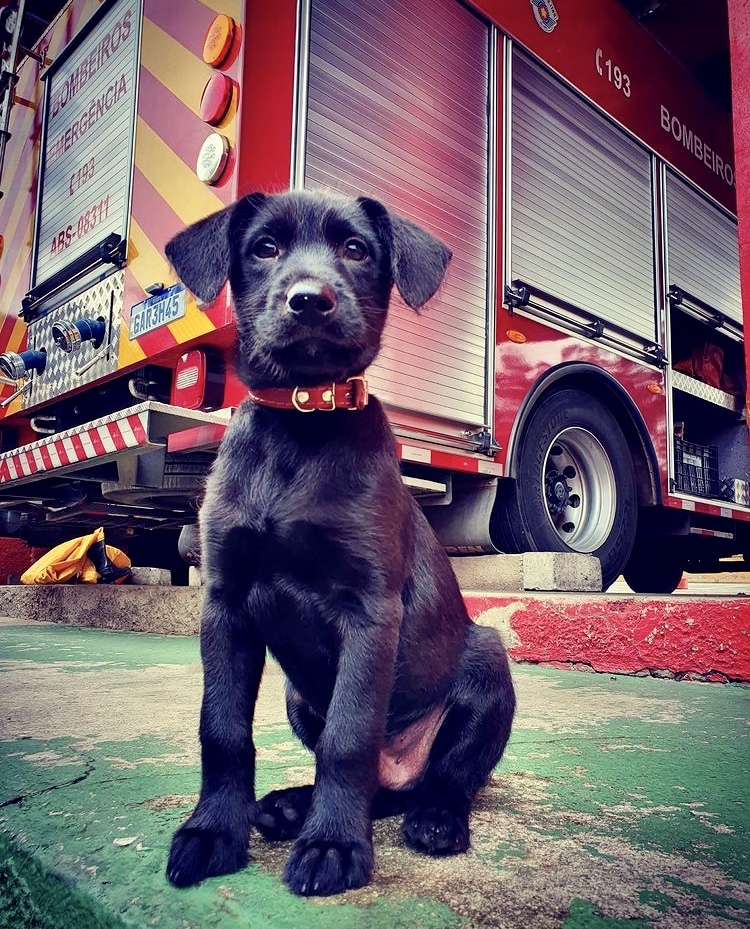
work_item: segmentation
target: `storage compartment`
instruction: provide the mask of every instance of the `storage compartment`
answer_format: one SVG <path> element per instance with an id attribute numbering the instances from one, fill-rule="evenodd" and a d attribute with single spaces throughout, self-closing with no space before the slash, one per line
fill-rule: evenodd
<path id="1" fill-rule="evenodd" d="M 750 454 L 748 448 L 748 432 L 743 413 L 744 397 L 728 393 L 678 371 L 672 371 L 672 402 L 675 433 L 672 488 L 678 491 L 701 497 L 747 506 L 750 482 Z"/>
<path id="2" fill-rule="evenodd" d="M 667 176 L 667 285 L 669 297 L 669 346 L 671 398 L 675 434 L 672 475 L 673 490 L 734 505 L 748 506 L 750 484 L 750 452 L 745 414 L 746 384 L 741 305 L 739 299 L 739 274 L 736 222 L 668 171 Z"/>
<path id="3" fill-rule="evenodd" d="M 718 448 L 714 446 L 691 443 L 675 436 L 674 444 L 675 458 L 675 489 L 702 497 L 715 498 L 719 496 L 720 490 L 718 455 Z"/>
<path id="4" fill-rule="evenodd" d="M 680 307 L 673 307 L 671 322 L 671 361 L 673 372 L 672 382 L 674 388 L 714 404 L 741 413 L 746 391 L 743 345 L 739 340 L 739 331 L 732 327 L 731 335 L 694 318 Z"/>

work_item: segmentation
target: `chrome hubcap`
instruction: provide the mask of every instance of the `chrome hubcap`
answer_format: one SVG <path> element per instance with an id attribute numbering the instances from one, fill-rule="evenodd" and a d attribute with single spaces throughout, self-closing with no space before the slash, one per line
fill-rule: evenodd
<path id="1" fill-rule="evenodd" d="M 599 440 L 589 431 L 580 427 L 571 427 L 561 431 L 550 445 L 544 462 L 543 489 L 548 517 L 556 534 L 571 549 L 584 553 L 594 552 L 605 542 L 613 526 L 617 501 L 615 477 L 609 457 Z"/>

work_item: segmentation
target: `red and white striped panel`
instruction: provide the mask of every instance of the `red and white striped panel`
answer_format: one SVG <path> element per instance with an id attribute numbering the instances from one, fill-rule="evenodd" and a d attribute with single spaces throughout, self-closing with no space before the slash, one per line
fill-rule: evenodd
<path id="1" fill-rule="evenodd" d="M 429 466 L 446 470 L 454 470 L 500 477 L 503 473 L 503 466 L 483 456 L 475 456 L 463 454 L 459 452 L 432 448 L 426 445 L 405 443 L 397 439 L 397 453 L 400 460 Z"/>
<path id="2" fill-rule="evenodd" d="M 35 476 L 79 463 L 117 453 L 127 449 L 151 444 L 148 439 L 147 428 L 149 409 L 131 408 L 126 415 L 114 414 L 72 429 L 46 437 L 15 450 L 0 454 L 0 485 Z"/>
<path id="3" fill-rule="evenodd" d="M 729 504 L 716 504 L 670 496 L 667 499 L 667 505 L 679 509 L 729 519 L 750 521 L 750 508 L 733 506 Z"/>

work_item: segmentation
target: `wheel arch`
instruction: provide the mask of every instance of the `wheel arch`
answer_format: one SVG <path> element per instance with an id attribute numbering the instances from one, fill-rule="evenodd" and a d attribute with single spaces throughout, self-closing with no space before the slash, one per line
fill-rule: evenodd
<path id="1" fill-rule="evenodd" d="M 569 387 L 585 391 L 605 403 L 616 418 L 623 431 L 634 462 L 639 507 L 661 503 L 662 494 L 657 458 L 649 432 L 639 410 L 624 388 L 611 374 L 594 365 L 577 362 L 556 365 L 539 378 L 527 395 L 517 413 L 509 438 L 505 469 L 506 477 L 517 478 L 518 448 L 526 423 L 541 399 L 554 391 Z"/>

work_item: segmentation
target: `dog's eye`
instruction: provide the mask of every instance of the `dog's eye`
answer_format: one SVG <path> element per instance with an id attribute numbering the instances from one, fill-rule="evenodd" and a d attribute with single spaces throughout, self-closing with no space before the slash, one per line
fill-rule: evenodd
<path id="1" fill-rule="evenodd" d="M 343 254 L 346 259 L 354 261 L 362 261 L 367 257 L 368 253 L 366 245 L 362 241 L 355 238 L 349 238 L 344 244 Z"/>
<path id="2" fill-rule="evenodd" d="M 269 236 L 263 236 L 255 242 L 252 250 L 254 256 L 260 259 L 270 259 L 279 256 L 279 248 L 274 239 Z"/>

